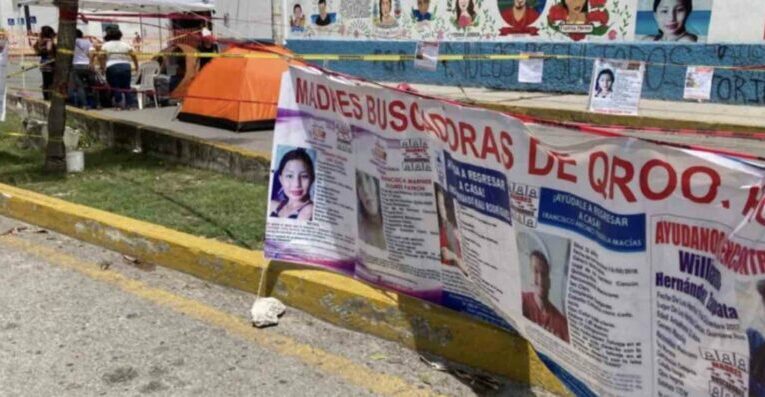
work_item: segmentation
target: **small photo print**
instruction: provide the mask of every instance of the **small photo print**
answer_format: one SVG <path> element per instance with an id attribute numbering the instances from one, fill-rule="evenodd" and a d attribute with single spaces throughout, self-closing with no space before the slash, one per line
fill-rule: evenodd
<path id="1" fill-rule="evenodd" d="M 468 275 L 467 270 L 463 262 L 461 247 L 461 239 L 456 214 L 455 200 L 451 194 L 438 184 L 434 182 L 434 188 L 439 230 L 439 241 L 441 264 L 449 266 L 454 266 L 460 269 L 464 275 Z"/>
<path id="2" fill-rule="evenodd" d="M 386 250 L 387 246 L 384 233 L 384 223 L 380 190 L 380 184 L 379 179 L 363 171 L 356 169 L 356 186 L 358 211 L 357 213 L 359 236 L 361 240 L 370 245 L 378 248 L 382 250 Z"/>
<path id="3" fill-rule="evenodd" d="M 276 159 L 276 169 L 272 170 L 273 176 L 269 209 L 269 218 L 277 218 L 309 221 L 313 219 L 314 204 L 313 200 L 314 192 L 316 151 L 312 149 L 283 145 L 278 145 Z"/>
<path id="4" fill-rule="evenodd" d="M 518 250 L 522 290 L 522 309 L 524 317 L 565 342 L 569 342 L 569 333 L 565 305 L 566 286 L 569 256 L 570 240 L 552 235 L 529 230 L 521 230 L 516 235 Z"/>

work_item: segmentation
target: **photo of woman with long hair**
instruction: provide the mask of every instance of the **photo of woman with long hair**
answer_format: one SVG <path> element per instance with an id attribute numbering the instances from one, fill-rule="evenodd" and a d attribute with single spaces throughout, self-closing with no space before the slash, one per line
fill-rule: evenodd
<path id="1" fill-rule="evenodd" d="M 611 98 L 613 91 L 613 85 L 615 78 L 613 71 L 610 69 L 602 69 L 598 74 L 595 82 L 595 86 L 594 97 L 604 99 Z"/>
<path id="2" fill-rule="evenodd" d="M 279 166 L 274 173 L 273 191 L 277 192 L 270 202 L 270 217 L 301 220 L 307 221 L 312 219 L 314 206 L 311 196 L 311 191 L 315 178 L 315 174 L 313 160 L 305 148 L 295 148 L 285 153 L 279 162 Z"/>
<path id="3" fill-rule="evenodd" d="M 474 0 L 456 0 L 455 13 L 455 20 L 458 27 L 463 29 L 473 24 L 476 16 Z"/>
<path id="4" fill-rule="evenodd" d="M 440 185 L 434 183 L 434 189 L 439 228 L 439 240 L 441 263 L 445 265 L 455 266 L 467 274 L 462 264 L 462 256 L 459 230 L 457 224 L 455 209 L 455 204 L 452 196 L 447 193 Z"/>
<path id="5" fill-rule="evenodd" d="M 383 27 L 393 27 L 397 26 L 397 21 L 393 14 L 392 5 L 392 0 L 378 0 L 379 9 L 379 13 L 377 22 L 378 26 Z"/>
<path id="6" fill-rule="evenodd" d="M 698 35 L 688 32 L 686 25 L 688 18 L 693 11 L 693 0 L 653 0 L 653 12 L 655 21 L 658 27 L 658 32 L 654 35 L 646 36 L 643 40 L 656 41 L 698 42 Z"/>
<path id="7" fill-rule="evenodd" d="M 366 243 L 385 251 L 387 246 L 384 234 L 384 226 L 379 184 L 379 179 L 367 173 L 360 170 L 356 170 L 356 187 L 358 206 L 357 216 L 359 235 L 360 239 Z"/>

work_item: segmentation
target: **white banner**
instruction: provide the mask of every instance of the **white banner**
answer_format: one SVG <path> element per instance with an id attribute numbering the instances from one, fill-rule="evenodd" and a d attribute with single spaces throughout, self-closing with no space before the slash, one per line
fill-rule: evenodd
<path id="1" fill-rule="evenodd" d="M 594 138 L 573 146 L 557 146 L 529 134 L 522 122 L 504 114 L 423 97 L 302 68 L 293 68 L 283 79 L 275 137 L 266 242 L 267 257 L 322 266 L 511 328 L 529 340 L 547 366 L 577 395 L 629 396 L 760 396 L 765 388 L 765 209 L 764 170 L 729 157 L 659 145 L 632 138 Z"/>

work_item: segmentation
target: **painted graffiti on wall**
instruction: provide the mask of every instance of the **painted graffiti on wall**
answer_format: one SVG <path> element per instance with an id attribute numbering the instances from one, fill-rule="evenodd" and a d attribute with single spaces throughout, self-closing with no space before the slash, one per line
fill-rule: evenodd
<path id="1" fill-rule="evenodd" d="M 712 84 L 711 102 L 765 105 L 765 71 L 751 70 L 732 70 L 726 67 L 750 67 L 754 65 L 765 65 L 765 45 L 740 45 L 679 43 L 672 45 L 663 45 L 646 42 L 618 44 L 535 42 L 442 42 L 439 53 L 468 55 L 485 54 L 541 53 L 549 55 L 562 55 L 561 59 L 545 59 L 543 82 L 532 85 L 517 82 L 518 62 L 499 60 L 470 60 L 455 62 L 440 62 L 435 72 L 415 69 L 412 62 L 332 62 L 329 68 L 378 81 L 401 81 L 508 89 L 576 93 L 586 93 L 589 86 L 594 58 L 641 60 L 647 64 L 643 92 L 644 98 L 682 100 L 688 64 L 717 66 Z M 313 41 L 295 42 L 291 48 L 297 52 L 335 52 L 411 55 L 415 52 L 415 43 L 350 42 L 323 42 L 319 49 Z"/>
<path id="2" fill-rule="evenodd" d="M 461 3 L 457 0 L 390 0 L 389 5 L 378 0 L 325 0 L 322 6 L 327 16 L 319 18 L 322 14 L 318 0 L 283 0 L 287 39 L 344 40 L 400 40 L 404 41 L 431 40 L 460 41 L 542 41 L 573 42 L 577 40 L 595 42 L 622 41 L 642 41 L 714 43 L 726 44 L 739 43 L 762 44 L 765 39 L 765 8 L 761 1 L 745 0 L 487 0 L 462 1 L 466 9 L 457 14 Z M 261 14 L 251 16 L 241 15 L 242 21 L 263 19 Z M 669 33 L 664 34 L 659 25 L 663 20 Z M 389 16 L 381 22 L 382 12 Z"/>
<path id="3" fill-rule="evenodd" d="M 594 42 L 627 41 L 709 42 L 711 31 L 715 30 L 727 40 L 729 27 L 731 15 L 735 15 L 745 29 L 756 29 L 755 37 L 762 37 L 762 21 L 759 14 L 748 12 L 738 4 L 739 0 L 466 0 L 285 0 L 286 20 L 290 28 L 287 34 L 289 39 L 375 40 L 517 41 L 522 40 L 572 42 L 585 40 Z M 717 20 L 717 30 L 712 26 L 717 12 L 726 20 Z M 757 18 L 758 22 L 752 25 L 751 18 Z"/>

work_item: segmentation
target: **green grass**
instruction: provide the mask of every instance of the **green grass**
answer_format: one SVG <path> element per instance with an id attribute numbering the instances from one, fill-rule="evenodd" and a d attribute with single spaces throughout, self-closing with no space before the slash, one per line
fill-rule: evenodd
<path id="1" fill-rule="evenodd" d="M 7 133 L 22 133 L 20 117 L 9 111 L 6 122 L 0 123 L 0 182 L 133 218 L 150 222 L 195 235 L 213 238 L 248 248 L 261 249 L 264 235 L 267 189 L 267 183 L 249 183 L 224 175 L 166 162 L 150 156 L 96 146 L 86 150 L 84 173 L 51 175 L 41 171 L 45 155 L 38 150 L 20 148 L 21 138 Z"/>

